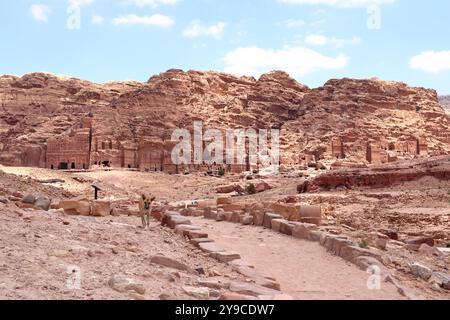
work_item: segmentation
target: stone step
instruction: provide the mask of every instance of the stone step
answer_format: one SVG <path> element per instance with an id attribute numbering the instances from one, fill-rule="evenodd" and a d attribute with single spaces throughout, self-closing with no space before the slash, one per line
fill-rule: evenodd
<path id="1" fill-rule="evenodd" d="M 199 248 L 203 251 L 209 253 L 225 252 L 225 250 L 214 242 L 202 242 L 204 243 L 199 243 Z"/>

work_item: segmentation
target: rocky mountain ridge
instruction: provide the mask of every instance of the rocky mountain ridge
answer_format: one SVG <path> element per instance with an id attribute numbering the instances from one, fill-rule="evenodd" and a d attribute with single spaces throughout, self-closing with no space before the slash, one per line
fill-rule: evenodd
<path id="1" fill-rule="evenodd" d="M 410 87 L 403 83 L 378 80 L 334 79 L 327 82 L 322 88 L 310 89 L 280 71 L 269 72 L 258 79 L 251 77 L 239 77 L 218 72 L 185 71 L 173 69 L 150 78 L 146 83 L 129 81 L 98 84 L 73 78 L 64 78 L 42 73 L 27 74 L 21 77 L 0 76 L 0 163 L 8 165 L 35 166 L 45 166 L 47 140 L 63 135 L 80 126 L 83 118 L 89 115 L 92 119 L 95 129 L 94 135 L 101 140 L 117 141 L 119 145 L 135 145 L 144 139 L 168 141 L 173 130 L 177 128 L 191 128 L 194 121 L 203 121 L 205 128 L 236 128 L 281 129 L 281 163 L 289 167 L 303 165 L 311 161 L 327 160 L 348 161 L 356 163 L 367 163 L 367 143 L 373 143 L 377 154 L 382 152 L 381 161 L 394 161 L 398 157 L 413 158 L 421 154 L 418 145 L 426 146 L 426 155 L 446 155 L 450 149 L 449 115 L 439 103 L 437 94 L 434 90 Z"/>

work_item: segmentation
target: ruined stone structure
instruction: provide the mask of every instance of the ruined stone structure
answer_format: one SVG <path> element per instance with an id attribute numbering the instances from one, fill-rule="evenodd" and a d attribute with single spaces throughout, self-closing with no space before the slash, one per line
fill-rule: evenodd
<path id="1" fill-rule="evenodd" d="M 61 170 L 74 169 L 86 169 L 90 167 L 91 140 L 92 140 L 92 120 L 88 118 L 84 118 L 79 128 L 73 129 L 66 135 L 50 138 L 47 143 L 46 162 L 46 167 L 50 169 L 57 169 Z"/>
<path id="2" fill-rule="evenodd" d="M 187 172 L 216 172 L 221 168 L 230 173 L 240 173 L 250 170 L 249 158 L 247 154 L 246 164 L 226 164 L 222 165 L 206 161 L 202 164 L 177 165 L 172 162 L 172 151 L 178 142 L 164 140 L 156 136 L 151 136 L 147 138 L 143 138 L 137 143 L 127 141 L 123 142 L 115 138 L 96 133 L 95 123 L 91 117 L 84 117 L 80 124 L 65 134 L 48 139 L 44 164 L 48 169 L 61 170 L 74 170 L 89 169 L 93 166 L 116 168 L 138 169 L 149 172 L 162 172 L 170 174 L 177 174 Z M 193 150 L 191 162 L 194 163 Z M 208 143 L 204 142 L 203 149 Z M 226 159 L 225 150 L 223 159 Z"/>
<path id="3" fill-rule="evenodd" d="M 372 164 L 378 164 L 382 163 L 381 154 L 381 147 L 379 144 L 375 143 L 368 142 L 367 145 L 367 161 Z"/>
<path id="4" fill-rule="evenodd" d="M 422 138 L 412 137 L 408 139 L 392 142 L 382 139 L 379 141 L 371 141 L 367 142 L 365 150 L 366 156 L 366 161 L 371 164 L 380 164 L 396 162 L 400 158 L 409 158 L 426 157 L 428 154 L 428 146 L 426 140 Z M 358 153 L 361 151 L 357 144 L 352 143 L 348 143 L 349 147 L 347 145 L 341 138 L 334 138 L 331 142 L 331 147 L 330 156 L 339 159 L 346 159 L 346 154 L 353 153 Z"/>
<path id="5" fill-rule="evenodd" d="M 341 138 L 333 138 L 331 144 L 331 155 L 337 159 L 341 159 L 345 158 L 344 144 Z"/>

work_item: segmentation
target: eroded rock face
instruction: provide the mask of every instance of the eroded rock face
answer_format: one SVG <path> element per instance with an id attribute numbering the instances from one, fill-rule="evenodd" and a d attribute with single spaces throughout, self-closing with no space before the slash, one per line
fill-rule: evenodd
<path id="1" fill-rule="evenodd" d="M 446 180 L 450 179 L 450 156 L 444 156 L 429 161 L 425 160 L 412 162 L 407 162 L 400 164 L 366 168 L 346 169 L 331 171 L 320 175 L 311 180 L 307 180 L 298 185 L 297 190 L 300 193 L 327 191 L 338 189 L 350 190 L 354 188 L 360 188 L 369 187 L 373 188 L 386 187 L 404 182 L 414 181 L 427 176 L 436 178 L 442 180 Z"/>
<path id="2" fill-rule="evenodd" d="M 377 79 L 365 80 L 341 79 L 328 81 L 323 87 L 311 90 L 304 98 L 299 107 L 297 119 L 284 124 L 282 135 L 286 141 L 282 145 L 285 164 L 297 163 L 303 165 L 309 165 L 312 160 L 333 159 L 339 162 L 345 161 L 347 166 L 353 164 L 379 164 L 425 156 L 447 154 L 449 150 L 449 117 L 438 101 L 436 91 L 427 89 L 410 87 L 403 83 L 382 81 Z"/>
<path id="3" fill-rule="evenodd" d="M 435 90 L 409 87 L 405 84 L 378 80 L 361 80 L 345 79 L 328 81 L 323 87 L 312 90 L 291 78 L 284 72 L 276 71 L 265 74 L 257 80 L 249 77 L 239 77 L 217 72 L 182 71 L 173 69 L 153 77 L 147 83 L 129 82 L 115 82 L 101 85 L 73 78 L 67 78 L 41 73 L 32 73 L 22 77 L 0 76 L 0 101 L 3 111 L 0 115 L 0 163 L 5 165 L 46 167 L 56 169 L 86 169 L 95 165 L 177 173 L 189 171 L 210 171 L 212 167 L 204 166 L 175 167 L 170 156 L 174 143 L 169 141 L 175 128 L 186 128 L 193 132 L 193 121 L 203 121 L 204 130 L 210 128 L 224 130 L 230 128 L 281 129 L 282 166 L 317 166 L 319 160 L 323 169 L 322 160 L 334 162 L 344 160 L 350 163 L 381 163 L 423 156 L 444 154 L 449 151 L 449 116 L 440 105 Z M 227 167 L 229 172 L 241 172 L 248 169 L 247 165 Z"/>

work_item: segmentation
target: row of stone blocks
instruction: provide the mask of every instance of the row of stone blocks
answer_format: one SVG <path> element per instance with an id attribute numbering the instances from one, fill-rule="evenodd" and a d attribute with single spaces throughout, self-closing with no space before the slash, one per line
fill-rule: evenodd
<path id="1" fill-rule="evenodd" d="M 209 208 L 204 208 L 204 218 L 219 221 L 224 221 L 246 225 L 251 225 L 260 226 L 298 239 L 317 242 L 324 247 L 330 252 L 354 264 L 366 271 L 370 266 L 375 265 L 382 267 L 381 259 L 381 254 L 378 250 L 361 248 L 355 243 L 346 237 L 329 234 L 326 231 L 320 230 L 319 224 L 315 224 L 289 221 L 285 219 L 280 215 L 270 213 L 256 212 L 252 214 L 239 212 L 220 212 L 214 211 Z M 315 206 L 311 206 L 307 209 L 319 215 L 320 207 Z"/>
<path id="2" fill-rule="evenodd" d="M 249 278 L 253 279 L 254 284 L 240 284 L 241 287 L 229 288 L 243 295 L 242 297 L 248 296 L 268 297 L 280 299 L 291 299 L 291 297 L 282 294 L 279 283 L 274 279 L 268 278 L 257 274 L 253 267 L 242 260 L 240 254 L 232 252 L 228 252 L 212 240 L 206 232 L 202 231 L 200 227 L 192 225 L 192 221 L 178 212 L 170 211 L 162 214 L 162 225 L 174 229 L 175 233 L 189 239 L 192 244 L 213 258 L 220 262 L 229 264 L 235 271 Z M 198 215 L 193 212 L 193 217 Z"/>
<path id="3" fill-rule="evenodd" d="M 191 220 L 177 212 L 169 212 L 164 213 L 162 225 L 174 229 L 176 233 L 187 238 L 195 245 L 215 259 L 221 262 L 227 263 L 241 258 L 239 254 L 227 252 L 212 240 L 208 238 L 208 234 L 200 229 L 198 226 L 193 226 Z"/>
<path id="4" fill-rule="evenodd" d="M 88 200 L 85 196 L 81 196 L 76 198 L 66 200 L 62 200 L 58 202 L 52 203 L 51 207 L 54 209 L 63 209 L 66 214 L 71 215 L 92 216 L 103 217 L 111 215 L 113 208 L 110 200 Z"/>

